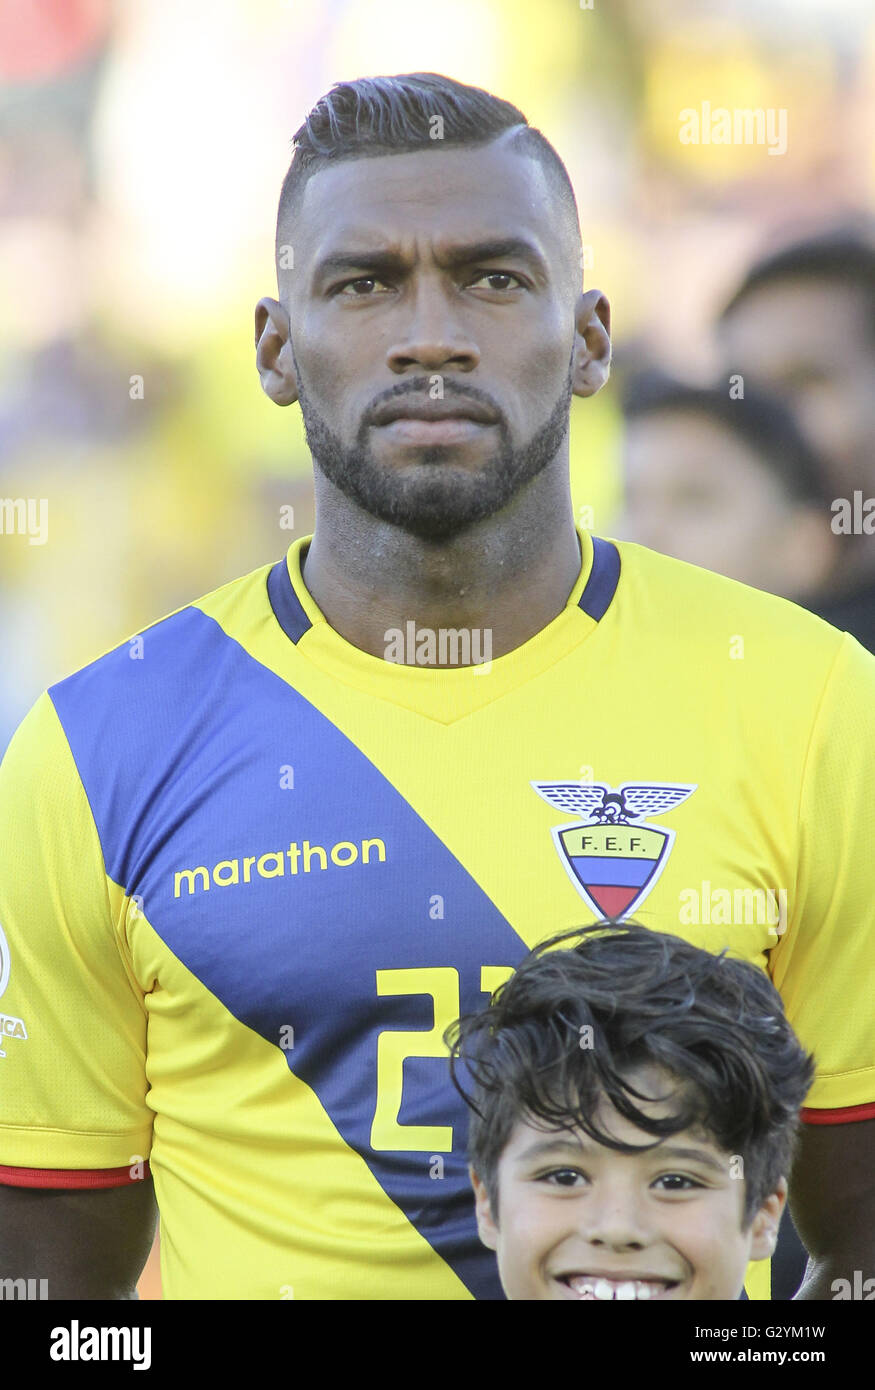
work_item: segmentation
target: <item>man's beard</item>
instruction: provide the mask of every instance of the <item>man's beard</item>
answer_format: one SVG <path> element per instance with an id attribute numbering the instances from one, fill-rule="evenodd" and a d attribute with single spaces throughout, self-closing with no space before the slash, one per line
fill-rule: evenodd
<path id="1" fill-rule="evenodd" d="M 472 471 L 451 462 L 451 446 L 423 446 L 403 477 L 394 466 L 377 464 L 370 446 L 370 425 L 363 422 L 352 445 L 347 448 L 313 407 L 298 378 L 298 388 L 307 444 L 319 469 L 339 490 L 369 514 L 425 540 L 445 540 L 498 512 L 523 488 L 547 467 L 561 446 L 567 433 L 572 390 L 570 370 L 563 392 L 546 419 L 524 446 L 514 450 L 505 420 L 498 420 L 499 445 L 495 454 Z"/>

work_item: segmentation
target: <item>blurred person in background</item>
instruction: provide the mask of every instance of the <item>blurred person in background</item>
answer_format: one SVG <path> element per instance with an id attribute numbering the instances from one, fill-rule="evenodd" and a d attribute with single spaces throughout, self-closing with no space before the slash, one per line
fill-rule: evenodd
<path id="1" fill-rule="evenodd" d="M 0 316 L 0 499 L 48 493 L 43 470 L 35 486 L 35 463 L 52 435 L 65 440 L 60 459 L 69 469 L 78 437 L 90 426 L 107 436 L 110 431 L 91 386 L 90 356 L 73 363 L 65 318 L 72 314 L 79 277 L 75 260 L 78 230 L 83 226 L 93 194 L 93 165 L 88 135 L 96 87 L 102 70 L 109 19 L 109 5 L 69 3 L 64 10 L 57 7 L 49 24 L 46 6 L 22 7 L 0 0 L 0 300 L 5 311 Z M 34 580 L 35 569 L 44 575 L 49 566 L 42 544 L 33 549 L 25 537 L 7 533 L 8 524 L 0 513 L 0 627 L 17 656 L 0 668 L 0 749 L 42 683 L 56 637 L 49 611 Z M 28 283 L 27 332 L 16 319 L 13 286 Z"/>
<path id="2" fill-rule="evenodd" d="M 138 582 L 131 564 L 132 541 L 143 514 L 137 498 L 140 469 L 155 446 L 153 433 L 175 388 L 172 369 L 132 333 L 103 314 L 97 301 L 99 204 L 93 134 L 102 81 L 110 53 L 112 10 L 109 0 L 71 0 L 64 6 L 43 1 L 25 8 L 0 1 L 0 297 L 7 311 L 0 321 L 0 499 L 43 499 L 46 507 L 46 533 L 37 547 L 4 523 L 0 540 L 0 615 L 5 633 L 25 635 L 0 673 L 0 750 L 46 678 L 59 675 L 106 638 L 134 621 L 131 598 Z M 51 602 L 59 587 L 73 584 L 80 602 L 59 626 Z M 138 371 L 149 385 L 143 400 L 131 400 L 129 375 Z M 100 544 L 81 544 L 90 533 Z"/>
<path id="3" fill-rule="evenodd" d="M 300 528 L 312 513 L 312 480 L 271 476 L 262 438 L 247 452 L 238 446 L 248 402 L 257 403 L 257 384 L 241 378 L 229 385 L 213 362 L 222 352 L 222 319 L 213 317 L 200 347 L 178 346 L 154 338 L 124 288 L 140 274 L 124 222 L 108 198 L 108 175 L 97 149 L 107 81 L 117 60 L 116 6 L 109 0 L 35 0 L 27 7 L 0 0 L 0 305 L 0 499 L 46 500 L 46 542 L 33 546 L 25 535 L 11 533 L 0 509 L 0 628 L 14 644 L 17 657 L 0 668 L 0 753 L 37 692 L 151 617 L 153 604 L 172 610 L 207 574 L 231 576 L 286 537 L 290 513 Z M 217 557 L 213 537 L 218 529 L 228 538 Z M 168 301 L 171 289 L 158 280 L 154 293 Z M 228 330 L 236 339 L 236 321 L 228 310 Z"/>
<path id="4" fill-rule="evenodd" d="M 835 229 L 789 245 L 755 262 L 725 307 L 718 323 L 718 340 L 725 373 L 741 373 L 745 385 L 767 389 L 778 395 L 793 412 L 800 427 L 823 458 L 831 497 L 825 513 L 837 540 L 834 565 L 807 606 L 834 625 L 850 632 L 871 650 L 875 650 L 875 505 L 865 512 L 866 504 L 875 494 L 875 242 L 853 229 Z M 842 511 L 851 519 L 851 529 L 844 531 Z"/>
<path id="5" fill-rule="evenodd" d="M 836 540 L 825 516 L 828 488 L 821 466 L 785 408 L 764 394 L 746 389 L 744 399 L 732 400 L 725 389 L 693 387 L 654 370 L 631 375 L 624 389 L 626 506 L 618 528 L 625 538 L 763 590 L 804 603 L 824 583 L 835 562 Z"/>

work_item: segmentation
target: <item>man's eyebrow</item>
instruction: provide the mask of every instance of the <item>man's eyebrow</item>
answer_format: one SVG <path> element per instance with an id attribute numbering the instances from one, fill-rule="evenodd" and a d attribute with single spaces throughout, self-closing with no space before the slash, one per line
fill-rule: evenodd
<path id="1" fill-rule="evenodd" d="M 546 276 L 548 269 L 544 257 L 534 244 L 521 237 L 503 237 L 455 246 L 440 258 L 440 263 L 450 269 L 478 262 L 510 258 L 524 259 L 536 270 Z M 318 262 L 315 268 L 315 277 L 320 281 L 332 274 L 349 270 L 396 271 L 405 269 L 405 261 L 397 252 L 385 250 L 341 251 L 331 253 Z"/>
<path id="2" fill-rule="evenodd" d="M 315 267 L 314 275 L 317 280 L 323 280 L 334 273 L 350 270 L 390 271 L 398 269 L 404 264 L 397 253 L 386 251 L 362 251 L 352 252 L 338 251 L 323 258 Z"/>
<path id="3" fill-rule="evenodd" d="M 514 258 L 525 260 L 543 273 L 547 273 L 547 265 L 541 253 L 534 244 L 521 237 L 511 237 L 493 238 L 452 248 L 446 255 L 441 258 L 442 263 L 452 268 L 472 263 L 499 259 Z"/>

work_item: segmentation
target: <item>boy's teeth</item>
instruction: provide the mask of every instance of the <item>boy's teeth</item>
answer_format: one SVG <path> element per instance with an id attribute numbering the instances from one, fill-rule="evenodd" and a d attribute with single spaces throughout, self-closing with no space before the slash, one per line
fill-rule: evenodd
<path id="1" fill-rule="evenodd" d="M 639 1280 L 619 1280 L 613 1281 L 602 1277 L 582 1276 L 574 1276 L 567 1281 L 580 1299 L 605 1301 L 612 1300 L 647 1300 L 658 1295 L 665 1287 L 665 1283 Z"/>

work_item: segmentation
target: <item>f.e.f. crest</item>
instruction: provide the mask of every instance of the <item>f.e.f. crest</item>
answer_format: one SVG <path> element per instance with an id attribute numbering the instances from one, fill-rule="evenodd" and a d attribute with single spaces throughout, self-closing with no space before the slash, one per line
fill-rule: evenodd
<path id="1" fill-rule="evenodd" d="M 596 916 L 618 919 L 632 912 L 652 889 L 663 870 L 675 841 L 674 829 L 644 824 L 646 818 L 672 810 L 696 791 L 696 784 L 621 783 L 617 788 L 595 782 L 531 782 L 533 789 L 555 809 L 579 817 L 574 822 L 553 828 L 552 834 L 559 856 L 574 885 Z"/>

